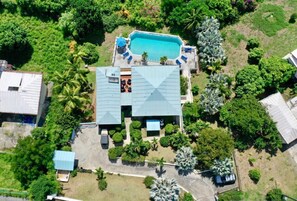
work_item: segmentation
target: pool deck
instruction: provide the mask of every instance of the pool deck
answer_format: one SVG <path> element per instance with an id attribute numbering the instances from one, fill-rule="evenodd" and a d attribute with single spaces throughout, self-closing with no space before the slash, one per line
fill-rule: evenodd
<path id="1" fill-rule="evenodd" d="M 180 65 L 179 64 L 181 73 L 184 77 L 188 78 L 188 87 L 187 94 L 181 96 L 181 103 L 183 104 L 187 102 L 193 102 L 193 96 L 191 90 L 191 72 L 193 71 L 197 71 L 199 70 L 198 63 L 197 48 L 194 46 L 188 46 L 183 44 L 181 48 L 180 56 L 178 58 L 172 59 L 168 59 L 166 63 L 166 65 L 177 65 L 175 60 L 179 60 L 181 64 Z M 127 50 L 124 52 L 129 52 L 129 55 L 125 57 L 124 58 L 123 53 L 119 53 L 116 43 L 117 38 L 115 41 L 112 62 L 112 66 L 123 68 L 130 68 L 133 66 L 155 66 L 160 65 L 160 67 L 164 66 L 162 65 L 158 62 L 148 61 L 145 63 L 142 62 L 142 56 L 140 55 L 133 54 L 129 49 L 129 42 L 130 42 L 129 38 L 126 38 L 127 44 L 125 48 Z M 185 52 L 184 49 L 186 48 L 190 48 L 193 49 L 189 52 Z M 182 55 L 188 58 L 185 62 L 182 58 Z M 132 59 L 129 63 L 128 59 L 132 55 Z"/>

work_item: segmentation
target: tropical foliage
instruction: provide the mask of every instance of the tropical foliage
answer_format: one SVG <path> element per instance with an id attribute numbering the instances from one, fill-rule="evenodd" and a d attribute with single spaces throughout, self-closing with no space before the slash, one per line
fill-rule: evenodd
<path id="1" fill-rule="evenodd" d="M 248 63 L 254 65 L 252 64 L 256 65 L 258 64 L 260 60 L 264 55 L 264 50 L 261 48 L 255 48 L 251 49 L 248 55 Z"/>
<path id="2" fill-rule="evenodd" d="M 144 179 L 143 183 L 145 184 L 146 188 L 149 188 L 149 190 L 154 182 L 155 178 L 151 176 L 146 176 Z"/>
<path id="3" fill-rule="evenodd" d="M 201 93 L 200 102 L 200 107 L 203 108 L 203 112 L 212 115 L 216 114 L 223 105 L 224 103 L 224 99 L 219 89 L 215 88 L 217 89 L 206 88 L 202 94 Z"/>
<path id="4" fill-rule="evenodd" d="M 237 97 L 241 97 L 244 95 L 251 95 L 256 96 L 261 94 L 264 93 L 265 89 L 264 90 L 265 85 L 264 81 L 261 75 L 261 73 L 257 65 L 251 65 L 245 67 L 236 74 L 236 87 L 235 91 Z"/>
<path id="5" fill-rule="evenodd" d="M 223 107 L 220 112 L 220 120 L 224 122 L 226 126 L 228 126 L 232 129 L 234 136 L 236 140 L 236 147 L 240 149 L 245 149 L 253 145 L 259 149 L 266 149 L 275 152 L 279 148 L 281 148 L 282 144 L 277 130 L 274 122 L 270 118 L 266 112 L 264 108 L 258 101 L 255 97 L 248 95 L 243 97 L 240 99 L 234 99 L 225 105 Z"/>
<path id="6" fill-rule="evenodd" d="M 199 137 L 197 139 L 196 145 L 194 148 L 194 152 L 197 158 L 198 164 L 202 169 L 206 169 L 211 168 L 215 160 L 215 159 L 222 160 L 231 157 L 233 149 L 234 149 L 234 142 L 231 136 L 226 130 L 222 129 L 216 129 L 208 128 L 203 130 L 199 133 Z"/>
<path id="7" fill-rule="evenodd" d="M 196 122 L 192 123 L 189 125 L 185 127 L 186 132 L 195 136 L 197 136 L 200 131 L 202 130 L 210 127 L 210 123 L 202 121 L 203 120 L 197 120 Z"/>
<path id="8" fill-rule="evenodd" d="M 186 146 L 186 147 L 190 145 L 190 140 L 188 136 L 180 132 L 177 132 L 177 133 L 170 136 L 170 146 L 175 150 L 179 150 L 181 147 Z"/>
<path id="9" fill-rule="evenodd" d="M 155 201 L 164 200 L 178 201 L 179 199 L 179 194 L 180 190 L 175 179 L 157 178 L 151 186 L 150 193 L 150 195 L 151 199 Z"/>
<path id="10" fill-rule="evenodd" d="M 266 194 L 266 200 L 269 201 L 283 201 L 283 194 L 282 190 L 278 188 L 275 188 L 271 190 Z"/>
<path id="11" fill-rule="evenodd" d="M 97 177 L 98 184 L 98 188 L 102 191 L 106 189 L 107 187 L 106 177 L 104 172 L 102 168 L 100 166 L 99 168 L 95 170 L 95 174 Z"/>
<path id="12" fill-rule="evenodd" d="M 185 76 L 180 76 L 180 87 L 181 95 L 186 95 L 187 94 L 188 84 L 188 78 L 184 77 Z"/>
<path id="13" fill-rule="evenodd" d="M 261 175 L 260 170 L 258 169 L 253 169 L 249 170 L 249 176 L 251 180 L 253 180 L 254 183 L 258 183 L 259 179 L 260 181 Z"/>
<path id="14" fill-rule="evenodd" d="M 58 182 L 55 178 L 48 178 L 48 176 L 43 175 L 38 178 L 38 179 L 33 181 L 30 186 L 29 190 L 30 196 L 31 199 L 35 201 L 44 201 L 48 195 L 51 195 L 59 192 L 59 188 L 60 184 Z"/>
<path id="15" fill-rule="evenodd" d="M 206 69 L 209 66 L 213 65 L 213 64 L 218 62 L 222 63 L 225 59 L 225 55 L 224 51 L 222 47 L 222 42 L 223 40 L 219 31 L 220 24 L 219 24 L 218 20 L 212 17 L 211 18 L 207 18 L 203 21 L 201 25 L 197 30 L 197 34 L 196 36 L 198 41 L 197 41 L 199 56 L 200 63 L 202 64 L 202 68 Z"/>
<path id="16" fill-rule="evenodd" d="M 184 172 L 188 173 L 193 171 L 195 166 L 197 162 L 196 157 L 193 153 L 192 149 L 189 147 L 182 147 L 177 151 L 175 160 L 175 164 L 177 167 L 178 171 L 183 172 Z"/>
<path id="17" fill-rule="evenodd" d="M 211 169 L 215 175 L 221 175 L 219 176 L 227 175 L 232 173 L 232 163 L 230 159 L 228 158 L 226 158 L 222 160 L 215 160 L 212 167 L 211 168 Z"/>

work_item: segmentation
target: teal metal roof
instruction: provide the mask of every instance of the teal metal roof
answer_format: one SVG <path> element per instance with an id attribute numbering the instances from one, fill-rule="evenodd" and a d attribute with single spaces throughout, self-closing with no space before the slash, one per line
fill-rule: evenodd
<path id="1" fill-rule="evenodd" d="M 121 105 L 124 106 L 131 106 L 132 104 L 132 93 L 121 93 Z"/>
<path id="2" fill-rule="evenodd" d="M 146 66 L 144 67 L 131 67 L 132 75 L 132 116 L 181 116 L 180 77 L 179 66 Z"/>
<path id="3" fill-rule="evenodd" d="M 54 155 L 53 162 L 54 160 L 54 165 L 56 170 L 65 170 L 72 171 L 74 168 L 75 154 L 74 152 L 64 151 L 55 150 Z"/>
<path id="4" fill-rule="evenodd" d="M 101 67 L 96 69 L 96 123 L 100 125 L 104 125 L 121 124 L 121 105 L 120 82 L 120 67 Z"/>
<path id="5" fill-rule="evenodd" d="M 146 123 L 147 127 L 147 131 L 160 131 L 160 120 L 147 120 Z"/>

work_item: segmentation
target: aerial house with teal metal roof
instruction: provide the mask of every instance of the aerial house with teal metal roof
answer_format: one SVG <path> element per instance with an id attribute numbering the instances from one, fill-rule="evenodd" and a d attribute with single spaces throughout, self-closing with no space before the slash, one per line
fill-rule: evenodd
<path id="1" fill-rule="evenodd" d="M 116 125 L 121 124 L 121 113 L 122 107 L 127 106 L 131 107 L 131 111 L 132 117 L 142 120 L 152 119 L 155 121 L 163 117 L 173 117 L 175 122 L 179 122 L 182 113 L 181 110 L 180 83 L 180 70 L 178 66 L 138 66 L 124 71 L 118 67 L 109 67 L 97 68 L 96 75 L 96 122 L 99 126 L 110 125 Z"/>
<path id="2" fill-rule="evenodd" d="M 54 167 L 56 171 L 57 180 L 65 182 L 67 182 L 69 179 L 70 172 L 74 170 L 75 160 L 75 154 L 74 152 L 66 151 L 55 150 L 54 155 L 53 162 L 54 160 Z"/>

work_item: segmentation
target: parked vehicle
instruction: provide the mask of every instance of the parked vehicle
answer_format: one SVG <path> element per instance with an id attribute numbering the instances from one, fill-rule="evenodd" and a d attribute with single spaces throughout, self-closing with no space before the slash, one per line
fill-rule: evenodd
<path id="1" fill-rule="evenodd" d="M 232 174 L 222 176 L 216 175 L 214 179 L 216 184 L 219 185 L 234 184 L 236 180 L 236 176 L 233 172 Z"/>
<path id="2" fill-rule="evenodd" d="M 107 129 L 102 129 L 101 132 L 101 146 L 105 148 L 108 148 L 109 144 L 109 138 Z"/>

